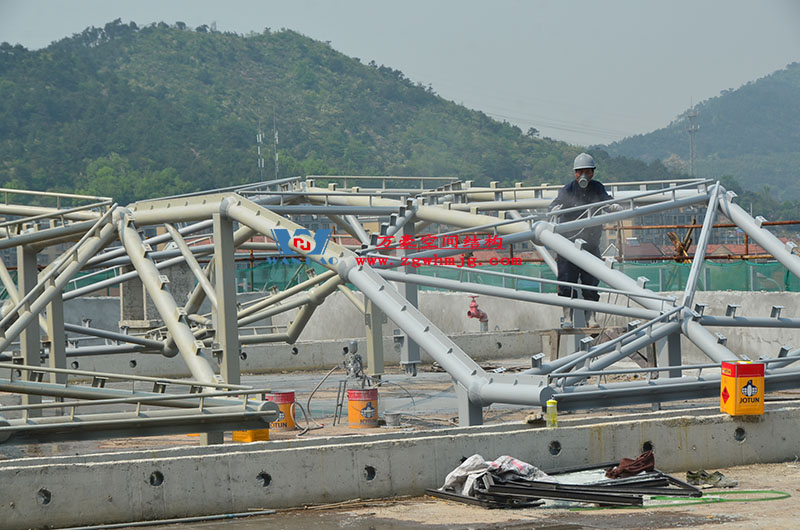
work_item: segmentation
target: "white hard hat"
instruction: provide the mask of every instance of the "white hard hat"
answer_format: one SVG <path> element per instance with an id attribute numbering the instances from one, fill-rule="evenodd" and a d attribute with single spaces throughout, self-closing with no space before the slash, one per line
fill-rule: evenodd
<path id="1" fill-rule="evenodd" d="M 586 169 L 590 168 L 595 170 L 596 166 L 594 160 L 592 156 L 586 153 L 580 153 L 574 160 L 574 165 L 573 170 Z"/>

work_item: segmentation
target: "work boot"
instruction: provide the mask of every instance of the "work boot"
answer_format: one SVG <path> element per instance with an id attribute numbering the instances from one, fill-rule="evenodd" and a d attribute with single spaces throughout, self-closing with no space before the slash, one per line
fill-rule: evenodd
<path id="1" fill-rule="evenodd" d="M 573 309 L 564 306 L 563 311 L 563 316 L 561 320 L 561 328 L 573 328 Z"/>
<path id="2" fill-rule="evenodd" d="M 590 328 L 599 328 L 599 325 L 595 317 L 595 312 L 593 311 L 587 311 L 585 312 L 586 320 L 586 326 Z"/>

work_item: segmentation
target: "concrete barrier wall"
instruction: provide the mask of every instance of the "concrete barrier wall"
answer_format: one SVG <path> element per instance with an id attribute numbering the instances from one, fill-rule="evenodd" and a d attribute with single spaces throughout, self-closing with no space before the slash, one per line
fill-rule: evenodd
<path id="1" fill-rule="evenodd" d="M 463 294 L 432 292 L 420 292 L 420 308 L 433 322 L 475 359 L 482 360 L 528 356 L 543 351 L 542 340 L 537 331 L 558 327 L 561 308 L 484 296 L 478 298 L 479 305 L 489 316 L 489 334 L 479 333 L 480 322 L 465 317 L 470 298 Z M 296 344 L 272 344 L 243 347 L 247 359 L 242 361 L 242 370 L 254 372 L 328 368 L 341 361 L 342 347 L 351 339 L 364 339 L 364 316 L 340 293 L 333 293 L 315 312 Z M 772 305 L 784 305 L 783 316 L 797 316 L 794 309 L 800 306 L 800 293 L 741 292 L 697 292 L 696 303 L 707 303 L 706 314 L 724 315 L 728 303 L 741 304 L 737 316 L 769 316 Z M 126 354 L 100 357 L 83 357 L 70 359 L 70 363 L 77 362 L 80 369 L 164 376 L 183 376 L 188 374 L 180 357 L 166 359 L 159 355 Z M 707 328 L 712 332 L 719 332 L 727 336 L 729 348 L 755 359 L 764 354 L 774 356 L 784 344 L 800 348 L 800 335 L 797 330 L 785 329 Z M 79 324 L 82 318 L 91 318 L 93 327 L 118 330 L 119 299 L 111 297 L 94 297 L 69 301 L 64 309 L 67 322 Z M 393 333 L 396 325 L 390 321 L 384 327 L 384 347 L 386 362 L 393 363 L 400 361 Z M 682 338 L 684 362 L 706 362 L 706 357 L 691 342 Z M 273 318 L 273 324 L 286 325 L 295 317 L 297 309 Z M 600 323 L 609 326 L 622 326 L 625 322 L 620 318 L 600 316 Z M 240 296 L 240 302 L 252 299 L 255 294 Z M 366 358 L 364 343 L 360 340 L 360 351 Z M 682 293 L 665 293 L 678 296 Z"/>
<path id="2" fill-rule="evenodd" d="M 794 428 L 800 418 L 798 407 L 771 407 L 764 416 L 741 419 L 717 414 L 702 416 L 673 414 L 619 417 L 613 422 L 562 421 L 558 429 L 533 428 L 525 425 L 505 425 L 483 428 L 430 431 L 399 438 L 397 434 L 333 438 L 287 442 L 264 442 L 244 446 L 200 447 L 162 451 L 12 460 L 0 464 L 0 484 L 14 485 L 3 489 L 0 517 L 4 530 L 120 522 L 247 511 L 251 509 L 278 508 L 379 497 L 422 494 L 426 488 L 440 487 L 446 475 L 465 457 L 477 453 L 488 459 L 510 454 L 544 469 L 603 463 L 639 455 L 645 443 L 653 444 L 658 468 L 668 471 L 787 461 L 796 455 Z"/>
<path id="3" fill-rule="evenodd" d="M 246 358 L 240 361 L 241 370 L 246 373 L 266 373 L 296 370 L 326 370 L 343 362 L 343 348 L 352 339 L 344 338 L 328 340 L 301 341 L 293 345 L 279 343 L 254 346 L 244 346 L 242 350 Z M 189 377 L 189 372 L 180 356 L 169 359 L 157 354 L 114 354 L 114 355 L 69 357 L 67 365 L 76 369 L 164 377 Z M 537 332 L 506 331 L 502 332 L 450 334 L 451 338 L 475 360 L 482 361 L 500 358 L 524 357 L 541 351 L 541 338 Z M 387 365 L 399 365 L 400 358 L 395 337 L 384 337 L 384 357 Z M 364 339 L 357 339 L 360 353 L 366 363 L 366 347 Z M 422 361 L 428 363 L 432 360 L 423 352 Z M 214 369 L 219 369 L 213 360 Z"/>

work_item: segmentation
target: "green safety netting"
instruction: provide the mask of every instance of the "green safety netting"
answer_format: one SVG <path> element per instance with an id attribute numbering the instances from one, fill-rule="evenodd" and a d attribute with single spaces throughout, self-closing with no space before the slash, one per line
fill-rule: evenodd
<path id="1" fill-rule="evenodd" d="M 262 263 L 251 268 L 238 269 L 236 275 L 239 292 L 266 291 L 274 287 L 283 290 L 308 279 L 305 271 L 310 268 L 318 274 L 328 270 L 323 266 L 313 262 L 306 263 L 296 259 L 286 259 L 272 263 L 268 262 Z"/>
<path id="2" fill-rule="evenodd" d="M 698 290 L 777 291 L 800 292 L 800 281 L 778 262 L 722 262 L 707 261 L 704 265 L 698 281 Z M 506 287 L 535 292 L 553 293 L 557 290 L 552 284 L 544 283 L 538 279 L 555 279 L 555 274 L 543 263 L 526 263 L 520 265 L 471 267 L 464 267 L 458 270 L 432 266 L 422 266 L 414 270 L 419 274 L 487 285 Z M 299 260 L 283 260 L 276 262 L 264 262 L 253 267 L 236 270 L 238 292 L 266 291 L 274 287 L 283 290 L 307 279 L 306 269 L 311 268 L 318 274 L 325 271 L 325 267 L 316 263 L 306 263 Z M 648 279 L 646 287 L 655 291 L 670 291 L 683 290 L 692 264 L 672 263 L 615 263 L 614 268 L 634 279 L 644 277 Z M 116 275 L 115 270 L 96 274 L 81 274 L 68 284 L 65 291 L 87 286 Z M 482 271 L 502 272 L 526 277 L 524 278 L 505 278 L 482 273 Z M 8 297 L 5 289 L 0 289 L 0 300 Z M 423 290 L 436 290 L 428 287 L 419 287 Z M 15 271 L 10 272 L 15 278 Z"/>

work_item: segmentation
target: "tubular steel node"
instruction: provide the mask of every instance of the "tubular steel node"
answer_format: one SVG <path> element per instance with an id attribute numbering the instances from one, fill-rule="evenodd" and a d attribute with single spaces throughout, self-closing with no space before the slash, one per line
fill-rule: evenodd
<path id="1" fill-rule="evenodd" d="M 118 206 L 107 198 L 5 190 L 6 200 L 0 207 L 0 250 L 16 249 L 17 279 L 0 259 L 0 279 L 7 295 L 0 322 L 0 390 L 21 394 L 22 406 L 0 408 L 0 437 L 92 437 L 116 433 L 215 432 L 236 425 L 270 422 L 278 413 L 273 404 L 241 397 L 266 391 L 240 386 L 241 345 L 279 342 L 294 344 L 318 306 L 333 292 L 342 292 L 364 315 L 371 362 L 382 363 L 380 326 L 372 327 L 386 315 L 403 330 L 401 361 L 408 374 L 415 374 L 422 348 L 454 379 L 462 425 L 482 422 L 482 407 L 495 403 L 541 406 L 554 397 L 560 409 L 580 409 L 709 397 L 718 394 L 719 375 L 701 375 L 701 369 L 744 358 L 705 326 L 799 328 L 800 320 L 774 309 L 770 316 L 739 316 L 731 305 L 726 316 L 705 316 L 693 301 L 713 222 L 722 213 L 796 276 L 800 276 L 800 258 L 734 202 L 735 195 L 711 180 L 684 180 L 614 184 L 606 186 L 614 199 L 593 205 L 573 221 L 563 222 L 546 210 L 559 188 L 554 186 L 478 187 L 454 179 L 398 177 L 316 177 L 344 183 L 318 187 L 313 179 L 291 178 Z M 628 321 L 627 332 L 607 342 L 576 341 L 576 350 L 550 362 L 539 358 L 524 374 L 487 373 L 417 308 L 418 285 L 618 316 Z M 571 241 L 563 236 L 577 230 L 694 205 L 707 208 L 686 286 L 678 298 L 657 294 L 582 248 L 582 240 Z M 616 302 L 598 302 L 414 274 L 414 262 L 453 270 L 474 248 L 475 233 L 494 250 L 529 241 L 552 269 L 556 266 L 550 251 L 590 272 L 606 285 L 597 289 Z M 63 302 L 101 289 L 140 281 L 158 315 L 114 331 L 64 323 Z M 270 256 L 298 255 L 327 269 L 296 285 L 241 305 L 236 300 L 235 253 L 244 250 Z M 182 359 L 193 378 L 187 391 L 164 392 L 187 382 L 67 369 L 69 356 L 152 353 Z M 800 386 L 800 371 L 794 367 L 800 350 L 784 350 L 766 362 L 766 386 L 771 391 Z M 615 369 L 614 364 L 651 345 L 655 347 L 658 366 L 642 369 L 645 380 L 603 384 L 602 376 L 636 371 Z M 191 270 L 195 283 L 184 304 L 178 303 L 163 269 L 181 263 Z M 359 243 L 348 247 L 333 240 L 330 230 L 310 230 L 293 219 L 328 219 Z M 263 333 L 250 326 L 260 320 L 298 307 L 299 312 L 290 325 Z M 701 365 L 682 364 L 681 336 L 695 344 L 711 361 Z M 83 413 L 92 401 L 114 408 L 114 412 Z M 516 285 L 525 276 L 482 270 Z M 130 381 L 132 391 L 106 387 L 105 381 Z M 91 285 L 65 290 L 80 275 L 81 280 L 96 279 Z M 91 378 L 92 386 L 69 383 L 68 377 Z M 105 340 L 105 344 L 82 345 L 79 337 Z M 41 396 L 77 401 L 41 403 Z M 392 182 L 413 183 L 409 188 L 389 187 Z M 211 314 L 199 312 L 207 300 Z M 365 298 L 356 295 L 346 284 L 356 287 Z"/>

